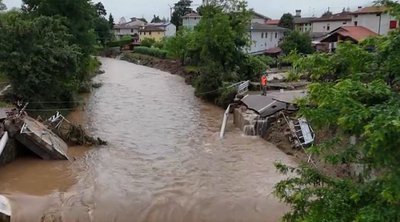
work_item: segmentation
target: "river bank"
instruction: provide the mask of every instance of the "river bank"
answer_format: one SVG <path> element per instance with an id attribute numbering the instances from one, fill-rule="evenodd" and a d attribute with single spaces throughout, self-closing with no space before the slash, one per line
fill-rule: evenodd
<path id="1" fill-rule="evenodd" d="M 131 221 L 133 217 L 137 221 L 278 221 L 288 208 L 272 195 L 274 185 L 285 177 L 277 172 L 274 166 L 275 160 L 295 167 L 296 162 L 273 145 L 259 138 L 245 136 L 230 121 L 224 141 L 219 139 L 220 121 L 224 111 L 195 97 L 193 88 L 184 83 L 181 77 L 154 69 L 118 60 L 101 58 L 106 74 L 95 77 L 95 81 L 103 83 L 102 87 L 95 90 L 90 94 L 86 105 L 82 111 L 84 115 L 84 126 L 94 134 L 107 139 L 109 144 L 99 149 L 68 149 L 76 160 L 46 162 L 31 156 L 24 157 L 0 169 L 0 191 L 10 198 L 15 212 L 15 221 Z M 74 118 L 80 119 L 79 113 Z"/>

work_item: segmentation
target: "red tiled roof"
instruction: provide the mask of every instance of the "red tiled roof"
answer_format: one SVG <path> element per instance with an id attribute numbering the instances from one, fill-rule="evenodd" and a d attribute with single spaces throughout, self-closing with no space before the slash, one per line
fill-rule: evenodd
<path id="1" fill-rule="evenodd" d="M 268 25 L 279 25 L 280 21 L 280 19 L 272 19 L 270 20 L 269 20 L 265 23 Z"/>
<path id="2" fill-rule="evenodd" d="M 353 14 L 369 14 L 382 13 L 387 11 L 387 8 L 383 6 L 369 6 L 371 7 L 366 7 L 356 10 L 358 11 L 353 12 Z"/>
<path id="3" fill-rule="evenodd" d="M 277 47 L 273 47 L 275 48 L 270 48 L 266 50 L 266 53 L 269 54 L 276 54 L 282 52 L 281 48 Z"/>
<path id="4" fill-rule="evenodd" d="M 338 34 L 344 37 L 348 37 L 357 41 L 358 42 L 359 42 L 369 37 L 378 35 L 374 32 L 362 26 L 343 26 L 334 30 L 323 39 L 320 41 L 323 42 L 325 38 L 326 39 L 335 34 Z"/>

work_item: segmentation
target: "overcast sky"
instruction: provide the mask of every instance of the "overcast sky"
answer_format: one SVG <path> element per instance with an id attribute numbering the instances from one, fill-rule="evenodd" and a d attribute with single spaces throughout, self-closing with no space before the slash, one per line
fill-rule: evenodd
<path id="1" fill-rule="evenodd" d="M 258 12 L 272 18 L 280 18 L 283 13 L 289 12 L 294 14 L 295 9 L 302 9 L 302 16 L 313 16 L 311 15 L 319 16 L 329 8 L 334 12 L 340 12 L 345 7 L 349 7 L 353 10 L 357 8 L 357 6 L 364 6 L 372 4 L 374 0 L 295 0 L 248 0 L 249 6 Z M 93 2 L 101 1 L 104 5 L 108 13 L 112 13 L 117 22 L 122 15 L 127 18 L 134 17 L 144 17 L 150 21 L 154 14 L 159 15 L 162 17 L 169 17 L 169 5 L 174 5 L 172 4 L 178 0 L 93 0 Z M 2 0 L 9 8 L 16 7 L 20 7 L 21 3 L 21 0 Z M 203 1 L 199 0 L 194 0 L 192 4 L 196 5 L 195 8 Z"/>

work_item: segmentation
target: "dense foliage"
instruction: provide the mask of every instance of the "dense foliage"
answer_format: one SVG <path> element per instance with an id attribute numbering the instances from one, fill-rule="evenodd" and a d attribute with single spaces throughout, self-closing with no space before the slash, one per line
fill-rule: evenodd
<path id="1" fill-rule="evenodd" d="M 174 4 L 174 11 L 171 18 L 171 23 L 175 25 L 178 30 L 182 25 L 182 17 L 187 14 L 193 11 L 192 10 L 190 7 L 192 2 L 191 0 L 179 0 L 178 2 Z"/>
<path id="2" fill-rule="evenodd" d="M 134 52 L 137 53 L 147 55 L 153 56 L 158 58 L 162 58 L 162 59 L 166 58 L 167 54 L 167 52 L 163 50 L 161 50 L 157 48 L 152 48 L 141 46 L 140 47 L 136 47 L 134 48 Z"/>
<path id="3" fill-rule="evenodd" d="M 283 14 L 280 20 L 279 25 L 280 27 L 287 28 L 291 30 L 295 29 L 294 28 L 294 18 L 292 14 L 290 13 L 287 13 Z"/>
<path id="4" fill-rule="evenodd" d="M 2 13 L 0 30 L 1 34 L 0 46 L 2 55 L 0 71 L 9 77 L 15 95 L 38 106 L 47 106 L 45 102 L 50 101 L 55 102 L 59 101 L 63 104 L 68 104 L 73 100 L 73 96 L 89 81 L 99 64 L 91 55 L 97 45 L 106 45 L 111 38 L 111 27 L 105 17 L 107 13 L 102 3 L 93 4 L 90 0 L 67 0 L 63 1 L 51 0 L 23 0 L 22 10 Z"/>
<path id="5" fill-rule="evenodd" d="M 280 48 L 282 49 L 285 54 L 288 54 L 294 50 L 295 50 L 299 53 L 305 54 L 309 54 L 313 52 L 315 50 L 312 46 L 312 40 L 309 34 L 307 33 L 302 33 L 298 31 L 292 31 L 286 35 L 285 36 L 280 44 Z"/>
<path id="6" fill-rule="evenodd" d="M 153 38 L 144 38 L 141 42 L 141 46 L 148 47 L 152 47 L 156 42 L 157 41 Z"/>
<path id="7" fill-rule="evenodd" d="M 68 28 L 62 24 L 62 20 L 50 17 L 39 16 L 32 19 L 16 12 L 1 15 L 0 22 L 0 44 L 1 48 L 0 53 L 0 70 L 9 77 L 15 94 L 29 101 L 71 101 L 73 94 L 79 86 L 77 82 L 78 59 L 80 55 L 79 48 L 75 45 L 68 44 L 72 36 L 68 34 Z"/>
<path id="8" fill-rule="evenodd" d="M 277 164 L 282 173 L 289 173 L 289 178 L 280 182 L 276 187 L 276 195 L 291 206 L 292 210 L 284 217 L 286 221 L 399 221 L 400 217 L 400 109 L 400 65 L 400 30 L 396 29 L 387 36 L 368 40 L 359 45 L 340 43 L 335 55 L 319 54 L 302 58 L 298 63 L 299 69 L 313 76 L 314 82 L 309 89 L 309 96 L 302 101 L 301 114 L 308 118 L 314 125 L 327 127 L 334 132 L 334 137 L 317 146 L 310 148 L 309 152 L 316 154 L 329 165 L 338 166 L 348 165 L 348 174 L 339 176 L 328 174 L 322 170 L 305 165 L 297 169 Z M 400 15 L 400 4 L 389 1 L 382 1 L 389 5 L 394 15 Z"/>

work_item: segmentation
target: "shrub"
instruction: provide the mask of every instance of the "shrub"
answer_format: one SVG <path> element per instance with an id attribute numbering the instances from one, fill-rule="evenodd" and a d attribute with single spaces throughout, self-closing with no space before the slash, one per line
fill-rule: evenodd
<path id="1" fill-rule="evenodd" d="M 133 38 L 129 36 L 125 36 L 120 39 L 115 41 L 108 42 L 106 45 L 108 46 L 106 47 L 121 47 L 126 45 L 132 42 Z"/>
<path id="2" fill-rule="evenodd" d="M 134 48 L 134 52 L 141 54 L 147 55 L 159 58 L 165 59 L 167 54 L 167 52 L 166 51 L 155 48 L 152 48 L 140 46 L 141 47 L 136 47 Z"/>
<path id="3" fill-rule="evenodd" d="M 262 72 L 266 70 L 267 66 L 265 62 L 260 58 L 262 57 L 252 56 L 246 56 L 243 63 L 241 64 L 239 72 L 240 78 L 240 80 L 258 80 L 258 78 L 261 74 Z"/>
<path id="4" fill-rule="evenodd" d="M 141 46 L 145 47 L 149 47 L 149 48 L 153 46 L 156 42 L 155 39 L 151 38 L 144 38 L 141 42 Z"/>
<path id="5" fill-rule="evenodd" d="M 164 38 L 162 41 L 158 41 L 153 44 L 152 47 L 160 49 L 163 49 L 164 47 L 164 41 L 165 43 Z"/>

